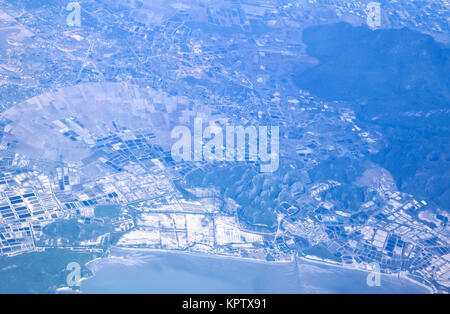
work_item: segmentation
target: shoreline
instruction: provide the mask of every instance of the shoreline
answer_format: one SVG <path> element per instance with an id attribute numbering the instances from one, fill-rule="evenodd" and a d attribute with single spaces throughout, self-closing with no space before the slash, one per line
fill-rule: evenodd
<path id="1" fill-rule="evenodd" d="M 99 267 L 92 267 L 94 263 L 104 260 L 111 260 L 115 259 L 119 262 L 121 258 L 125 258 L 127 254 L 140 253 L 146 255 L 162 254 L 181 255 L 200 258 L 221 259 L 227 259 L 242 262 L 253 263 L 276 266 L 293 264 L 294 262 L 296 267 L 299 267 L 299 263 L 314 264 L 356 271 L 364 273 L 370 273 L 370 271 L 359 268 L 336 263 L 328 262 L 317 257 L 317 258 L 300 257 L 293 255 L 290 260 L 280 261 L 268 261 L 259 259 L 244 257 L 228 255 L 214 254 L 202 252 L 198 252 L 163 249 L 139 248 L 119 247 L 113 245 L 109 251 L 107 256 L 93 259 L 93 260 L 86 263 L 86 267 L 91 271 L 92 276 L 86 278 L 82 278 L 81 282 L 95 276 L 98 269 L 102 268 L 101 263 Z M 438 293 L 436 289 L 407 276 L 404 272 L 394 274 L 382 273 L 380 275 L 406 281 L 414 285 L 424 288 L 430 294 Z M 110 255 L 115 252 L 119 252 L 118 256 Z"/>
<path id="2" fill-rule="evenodd" d="M 149 254 L 156 253 L 160 253 L 178 255 L 184 255 L 194 257 L 206 258 L 219 259 L 229 259 L 238 261 L 270 265 L 283 265 L 290 264 L 295 262 L 295 258 L 293 257 L 289 260 L 272 261 L 268 261 L 260 259 L 230 255 L 216 254 L 202 252 L 198 252 L 177 250 L 162 249 L 144 248 L 136 248 L 122 247 L 112 246 L 109 251 L 109 255 L 105 257 L 97 258 L 85 264 L 87 266 L 97 260 L 101 260 L 106 258 L 117 257 L 124 257 L 122 256 L 111 256 L 111 252 L 115 250 L 119 251 L 139 253 L 145 253 Z"/>
<path id="3" fill-rule="evenodd" d="M 317 259 L 313 259 L 305 257 L 297 257 L 297 259 L 302 261 L 306 263 L 316 264 L 333 267 L 337 268 L 341 268 L 349 270 L 353 270 L 369 274 L 371 271 L 360 268 L 344 265 L 346 264 L 337 264 L 328 262 L 321 259 L 318 256 Z M 393 278 L 402 279 L 416 285 L 424 288 L 431 294 L 436 294 L 437 290 L 433 287 L 431 287 L 409 277 L 403 272 L 397 273 L 384 273 L 380 272 L 381 276 L 385 276 Z"/>
<path id="4" fill-rule="evenodd" d="M 254 263 L 268 265 L 278 266 L 283 265 L 296 264 L 294 257 L 289 260 L 283 261 L 268 261 L 259 259 L 244 257 L 229 255 L 213 254 L 202 252 L 198 252 L 175 250 L 164 249 L 142 248 L 135 248 L 112 246 L 108 251 L 108 255 L 103 257 L 99 257 L 87 262 L 85 266 L 92 274 L 92 276 L 80 278 L 80 284 L 84 281 L 90 279 L 96 275 L 96 271 L 102 267 L 91 267 L 96 263 L 106 260 L 112 261 L 113 260 L 120 262 L 121 258 L 126 257 L 125 252 L 134 253 L 144 253 L 150 255 L 155 253 L 177 255 L 181 255 L 200 258 L 221 259 L 227 259 L 242 262 Z M 120 256 L 111 256 L 112 251 L 122 251 Z"/>

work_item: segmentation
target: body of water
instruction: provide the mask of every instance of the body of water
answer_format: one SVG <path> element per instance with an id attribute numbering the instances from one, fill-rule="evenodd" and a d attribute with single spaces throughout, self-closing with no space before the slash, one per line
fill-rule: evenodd
<path id="1" fill-rule="evenodd" d="M 426 289 L 409 281 L 389 276 L 382 276 L 380 287 L 369 287 L 366 283 L 367 273 L 354 270 L 300 261 L 289 263 L 277 263 L 257 262 L 240 259 L 221 257 L 213 257 L 191 254 L 152 251 L 152 252 L 122 250 L 116 248 L 112 250 L 111 257 L 96 260 L 87 265 L 96 275 L 83 281 L 81 289 L 83 293 L 195 293 L 199 294 L 216 293 L 428 293 Z"/>

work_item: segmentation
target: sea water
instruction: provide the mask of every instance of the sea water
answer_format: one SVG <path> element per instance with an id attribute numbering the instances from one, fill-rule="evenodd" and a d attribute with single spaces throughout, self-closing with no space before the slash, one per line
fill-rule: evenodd
<path id="1" fill-rule="evenodd" d="M 381 276 L 381 287 L 371 287 L 367 285 L 367 272 L 301 261 L 284 263 L 262 262 L 226 257 L 209 256 L 194 254 L 153 251 L 133 251 L 117 249 L 113 249 L 111 256 L 91 262 L 88 266 L 94 273 L 92 277 L 82 281 L 81 291 L 85 293 L 192 293 L 196 294 L 219 293 L 428 293 L 427 289 L 410 281 L 392 276 Z"/>

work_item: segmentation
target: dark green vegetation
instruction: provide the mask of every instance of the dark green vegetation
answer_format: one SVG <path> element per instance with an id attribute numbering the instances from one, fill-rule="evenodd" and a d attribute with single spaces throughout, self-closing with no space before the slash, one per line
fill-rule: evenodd
<path id="1" fill-rule="evenodd" d="M 84 265 L 89 261 L 95 258 L 93 254 L 74 252 L 69 250 L 57 249 L 49 249 L 44 252 L 37 252 L 11 257 L 0 257 L 0 293 L 53 293 L 58 288 L 66 286 L 66 279 L 70 271 L 66 270 L 67 265 L 72 262 L 78 263 L 81 267 L 81 276 L 85 277 L 91 274 Z"/>
<path id="2" fill-rule="evenodd" d="M 352 159 L 345 157 L 340 158 L 331 158 L 328 160 L 323 162 L 309 172 L 311 178 L 313 182 L 324 182 L 330 179 L 340 182 L 342 185 L 333 188 L 322 193 L 321 195 L 324 200 L 329 200 L 333 201 L 337 209 L 348 209 L 354 211 L 358 210 L 362 204 L 371 200 L 373 196 L 371 193 L 364 188 L 354 185 L 355 180 L 362 175 L 366 168 L 363 161 L 358 159 Z"/>
<path id="3" fill-rule="evenodd" d="M 278 184 L 264 185 L 264 176 L 269 180 L 274 180 L 269 176 L 261 175 L 257 174 L 257 170 L 252 167 L 240 166 L 235 167 L 224 167 L 216 168 L 206 173 L 198 173 L 202 170 L 197 170 L 188 175 L 187 180 L 189 185 L 196 186 L 215 186 L 220 189 L 223 196 L 235 199 L 238 204 L 242 206 L 239 210 L 239 216 L 244 220 L 251 224 L 262 225 L 272 228 L 276 225 L 276 216 L 273 209 L 276 205 L 276 197 L 280 191 Z"/>
<path id="4" fill-rule="evenodd" d="M 213 168 L 206 173 L 200 170 L 196 170 L 188 175 L 186 179 L 188 185 L 204 187 L 214 186 L 218 188 L 224 198 L 232 198 L 241 206 L 238 210 L 239 218 L 254 226 L 259 226 L 272 229 L 276 227 L 277 219 L 275 212 L 279 207 L 282 202 L 289 202 L 295 204 L 295 194 L 303 191 L 302 179 L 299 174 L 281 166 L 277 172 L 268 174 L 260 173 L 258 167 L 239 165 L 240 166 L 221 167 Z"/>
<path id="5" fill-rule="evenodd" d="M 108 232 L 111 232 L 112 228 L 111 226 L 105 226 L 93 223 L 89 224 L 83 224 L 79 223 L 75 218 L 71 220 L 58 221 L 51 224 L 47 226 L 43 229 L 44 234 L 49 237 L 56 238 L 61 238 L 68 241 L 72 243 L 76 241 L 82 241 L 96 238 Z"/>
<path id="6" fill-rule="evenodd" d="M 400 189 L 435 201 L 444 208 L 449 209 L 450 199 L 450 103 L 449 48 L 434 41 L 432 37 L 406 29 L 373 31 L 365 27 L 353 27 L 349 24 L 339 23 L 308 28 L 304 32 L 303 37 L 310 55 L 319 59 L 320 63 L 316 66 L 294 76 L 294 81 L 299 87 L 327 100 L 338 100 L 352 102 L 357 108 L 358 117 L 369 129 L 374 123 L 381 127 L 386 140 L 384 149 L 372 158 L 393 174 Z"/>
<path id="7" fill-rule="evenodd" d="M 300 86 L 322 97 L 355 102 L 362 105 L 361 115 L 370 118 L 378 114 L 387 116 L 391 113 L 395 114 L 389 122 L 408 122 L 397 114 L 403 111 L 440 109 L 449 108 L 449 78 L 448 74 L 449 66 L 449 49 L 443 47 L 429 36 L 420 34 L 407 29 L 395 30 L 383 30 L 373 31 L 365 27 L 353 27 L 349 24 L 341 23 L 309 28 L 304 31 L 304 40 L 308 47 L 308 53 L 320 60 L 320 64 L 297 77 L 295 82 Z M 417 126 L 417 121 L 413 118 L 411 126 Z"/>
<path id="8" fill-rule="evenodd" d="M 309 174 L 313 182 L 320 182 L 328 180 L 335 180 L 341 182 L 348 182 L 354 181 L 357 177 L 361 176 L 366 169 L 363 163 L 346 157 L 340 158 L 332 158 L 322 163 L 315 168 L 309 172 Z"/>
<path id="9" fill-rule="evenodd" d="M 121 212 L 120 205 L 110 204 L 108 205 L 100 205 L 96 207 L 95 206 L 94 212 L 96 217 L 101 218 L 106 218 L 104 217 L 110 218 L 114 218 L 119 216 Z"/>

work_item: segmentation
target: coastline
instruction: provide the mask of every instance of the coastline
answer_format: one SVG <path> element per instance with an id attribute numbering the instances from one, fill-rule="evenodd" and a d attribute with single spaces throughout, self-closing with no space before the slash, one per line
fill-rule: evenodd
<path id="1" fill-rule="evenodd" d="M 145 258 L 154 255 L 162 255 L 166 254 L 173 255 L 179 255 L 198 258 L 205 258 L 221 260 L 231 260 L 235 261 L 260 264 L 270 266 L 291 265 L 294 263 L 297 268 L 301 263 L 325 266 L 330 266 L 351 271 L 356 271 L 368 274 L 370 271 L 347 265 L 334 263 L 318 258 L 298 257 L 293 254 L 291 260 L 279 261 L 269 261 L 258 259 L 245 257 L 213 254 L 203 252 L 181 251 L 162 249 L 140 248 L 133 248 L 112 246 L 110 249 L 107 256 L 95 259 L 86 263 L 86 267 L 91 271 L 92 276 L 86 278 L 82 278 L 81 282 L 95 276 L 97 271 L 102 268 L 103 263 L 114 262 L 124 264 L 135 265 L 139 263 L 145 263 L 149 261 Z M 395 274 L 381 273 L 382 276 L 406 281 L 412 284 L 425 289 L 430 294 L 437 293 L 436 289 L 417 281 L 412 278 L 407 276 L 404 272 Z M 133 260 L 133 253 L 135 256 L 136 260 Z M 130 260 L 125 258 L 130 256 Z"/>
<path id="2" fill-rule="evenodd" d="M 144 248 L 133 248 L 112 246 L 111 249 L 112 250 L 132 252 L 150 253 L 159 253 L 178 254 L 196 257 L 201 257 L 219 259 L 229 259 L 238 261 L 242 261 L 256 263 L 278 265 L 283 265 L 293 263 L 296 259 L 292 256 L 290 260 L 268 261 L 260 259 L 239 256 L 219 254 L 208 253 L 202 252 L 186 251 L 178 250 L 160 249 Z"/>
<path id="3" fill-rule="evenodd" d="M 326 261 L 317 257 L 317 259 L 313 259 L 305 257 L 297 257 L 297 260 L 300 260 L 306 263 L 318 264 L 320 265 L 329 266 L 337 268 L 341 268 L 349 270 L 353 270 L 369 274 L 370 272 L 369 270 L 365 270 L 361 268 L 354 267 L 343 264 L 339 264 Z M 407 274 L 403 272 L 399 273 L 381 273 L 382 277 L 383 276 L 394 278 L 399 278 L 411 282 L 411 283 L 424 288 L 431 294 L 436 294 L 437 290 L 433 287 L 431 287 L 412 278 L 407 276 Z"/>
<path id="4" fill-rule="evenodd" d="M 302 291 L 297 273 L 297 267 L 294 260 L 279 262 L 270 264 L 264 261 L 246 258 L 236 257 L 224 258 L 220 256 L 194 252 L 187 252 L 164 250 L 124 248 L 113 247 L 104 258 L 90 262 L 87 266 L 93 275 L 81 284 L 81 293 L 192 293 L 197 294 L 220 293 L 287 293 L 294 294 Z"/>

